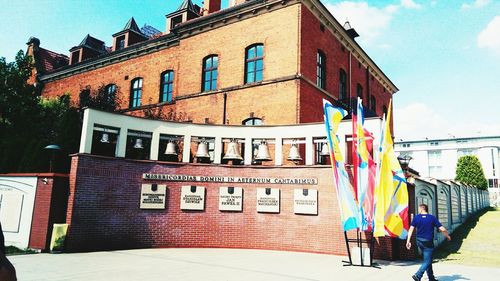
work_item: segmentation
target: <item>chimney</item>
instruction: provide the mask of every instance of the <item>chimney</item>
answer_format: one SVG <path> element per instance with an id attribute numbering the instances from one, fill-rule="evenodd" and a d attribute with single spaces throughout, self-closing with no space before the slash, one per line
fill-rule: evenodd
<path id="1" fill-rule="evenodd" d="M 247 1 L 248 0 L 229 0 L 229 7 L 232 7 L 243 3 Z"/>
<path id="2" fill-rule="evenodd" d="M 204 0 L 203 15 L 207 15 L 218 11 L 221 10 L 221 0 Z"/>

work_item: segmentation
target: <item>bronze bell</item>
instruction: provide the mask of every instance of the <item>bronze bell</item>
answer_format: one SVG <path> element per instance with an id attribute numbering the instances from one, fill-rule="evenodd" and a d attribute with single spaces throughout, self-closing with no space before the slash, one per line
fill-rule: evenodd
<path id="1" fill-rule="evenodd" d="M 206 141 L 200 141 L 198 144 L 197 151 L 195 155 L 196 158 L 210 158 L 210 156 L 208 152 L 208 142 Z"/>
<path id="2" fill-rule="evenodd" d="M 166 149 L 164 153 L 166 155 L 170 155 L 177 156 L 176 147 L 174 142 L 170 140 L 167 145 Z"/>
<path id="3" fill-rule="evenodd" d="M 266 141 L 262 140 L 264 141 L 261 141 L 258 147 L 258 152 L 255 158 L 255 160 L 260 161 L 271 161 L 272 159 L 270 155 L 268 146 Z"/>
<path id="4" fill-rule="evenodd" d="M 302 161 L 302 159 L 299 153 L 298 147 L 296 143 L 293 143 L 291 146 L 288 158 L 286 159 L 293 161 Z"/>
<path id="5" fill-rule="evenodd" d="M 100 141 L 102 143 L 107 143 L 111 142 L 109 140 L 109 134 L 107 133 L 103 133 L 101 138 Z"/>
<path id="6" fill-rule="evenodd" d="M 137 138 L 135 143 L 134 145 L 134 149 L 142 149 L 144 148 L 143 143 L 141 138 Z"/>
<path id="7" fill-rule="evenodd" d="M 330 151 L 329 146 L 327 142 L 326 142 L 324 143 L 323 143 L 321 151 L 321 156 L 328 156 L 330 155 Z"/>
<path id="8" fill-rule="evenodd" d="M 222 158 L 225 160 L 243 160 L 243 159 L 239 151 L 239 147 L 237 142 L 235 141 L 237 140 L 232 139 L 230 143 L 228 145 L 225 156 Z"/>

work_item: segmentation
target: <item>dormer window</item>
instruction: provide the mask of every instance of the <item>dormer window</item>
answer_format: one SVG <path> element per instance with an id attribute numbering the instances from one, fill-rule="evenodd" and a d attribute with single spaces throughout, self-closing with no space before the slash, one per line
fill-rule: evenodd
<path id="1" fill-rule="evenodd" d="M 125 48 L 125 36 L 121 36 L 117 38 L 116 49 L 116 50 L 120 50 Z"/>
<path id="2" fill-rule="evenodd" d="M 80 52 L 80 50 L 78 50 L 71 53 L 71 59 L 70 64 L 75 64 L 79 62 Z"/>

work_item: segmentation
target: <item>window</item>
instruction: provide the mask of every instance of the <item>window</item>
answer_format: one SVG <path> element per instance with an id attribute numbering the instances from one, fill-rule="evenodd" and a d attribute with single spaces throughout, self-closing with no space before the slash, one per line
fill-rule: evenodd
<path id="1" fill-rule="evenodd" d="M 131 81 L 131 91 L 129 107 L 132 108 L 139 107 L 141 104 L 142 89 L 143 79 L 141 78 L 136 78 Z"/>
<path id="2" fill-rule="evenodd" d="M 116 50 L 120 50 L 125 48 L 125 37 L 124 35 L 119 37 L 116 40 Z"/>
<path id="3" fill-rule="evenodd" d="M 440 166 L 429 166 L 429 176 L 435 178 L 442 178 L 442 167 Z"/>
<path id="4" fill-rule="evenodd" d="M 161 76 L 160 87 L 160 102 L 171 102 L 172 100 L 173 86 L 174 73 L 171 69 L 167 71 L 163 72 Z"/>
<path id="5" fill-rule="evenodd" d="M 362 100 L 363 98 L 363 88 L 358 82 L 357 87 L 357 97 L 361 98 Z"/>
<path id="6" fill-rule="evenodd" d="M 80 92 L 79 97 L 79 103 L 80 107 L 84 107 L 89 106 L 91 97 L 90 89 L 91 88 L 87 87 Z"/>
<path id="7" fill-rule="evenodd" d="M 248 83 L 258 82 L 263 80 L 263 67 L 264 45 L 260 44 L 250 46 L 246 49 L 245 68 L 245 84 Z"/>
<path id="8" fill-rule="evenodd" d="M 213 91 L 217 89 L 218 66 L 218 56 L 214 55 L 213 55 L 206 57 L 203 61 L 203 77 L 202 90 L 203 92 L 208 91 Z"/>
<path id="9" fill-rule="evenodd" d="M 75 64 L 79 62 L 80 50 L 72 52 L 71 57 L 71 64 Z"/>
<path id="10" fill-rule="evenodd" d="M 326 89 L 326 58 L 324 54 L 321 50 L 318 50 L 317 55 L 317 86 L 322 89 Z"/>
<path id="11" fill-rule="evenodd" d="M 408 148 L 412 145 L 409 143 L 403 143 L 402 146 L 404 148 Z"/>
<path id="12" fill-rule="evenodd" d="M 105 87 L 105 92 L 106 96 L 105 97 L 106 101 L 110 104 L 114 102 L 116 95 L 116 91 L 117 89 L 115 84 L 110 84 Z"/>
<path id="13" fill-rule="evenodd" d="M 439 142 L 430 142 L 430 146 L 439 146 Z"/>
<path id="14" fill-rule="evenodd" d="M 372 95 L 371 98 L 370 103 L 370 107 L 371 111 L 376 112 L 376 100 L 375 96 Z"/>
<path id="15" fill-rule="evenodd" d="M 342 69 L 340 69 L 339 78 L 339 98 L 341 101 L 345 101 L 347 98 L 347 77 L 346 72 Z"/>
<path id="16" fill-rule="evenodd" d="M 249 119 L 245 119 L 242 123 L 242 125 L 249 126 L 254 126 L 263 125 L 263 123 L 262 119 L 258 118 L 247 118 Z"/>
<path id="17" fill-rule="evenodd" d="M 441 151 L 439 150 L 435 150 L 433 151 L 428 151 L 428 160 L 429 166 L 441 166 Z"/>
<path id="18" fill-rule="evenodd" d="M 477 155 L 477 153 L 476 149 L 468 148 L 464 149 L 458 149 L 457 154 L 458 158 L 463 157 L 461 156 L 472 155 Z"/>

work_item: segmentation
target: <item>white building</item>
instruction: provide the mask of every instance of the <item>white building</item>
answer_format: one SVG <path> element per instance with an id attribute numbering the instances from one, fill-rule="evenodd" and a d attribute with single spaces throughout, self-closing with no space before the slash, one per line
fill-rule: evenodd
<path id="1" fill-rule="evenodd" d="M 419 172 L 422 177 L 429 177 L 439 179 L 454 179 L 457 162 L 460 157 L 466 155 L 474 155 L 478 157 L 481 163 L 490 188 L 498 188 L 500 184 L 500 136 L 492 136 L 490 137 L 459 138 L 441 139 L 413 140 L 409 141 L 400 140 L 395 142 L 395 151 L 400 154 L 406 154 L 412 157 L 410 167 Z"/>

